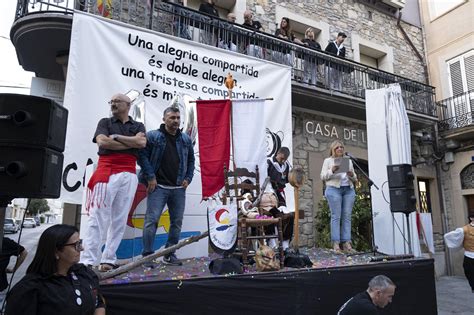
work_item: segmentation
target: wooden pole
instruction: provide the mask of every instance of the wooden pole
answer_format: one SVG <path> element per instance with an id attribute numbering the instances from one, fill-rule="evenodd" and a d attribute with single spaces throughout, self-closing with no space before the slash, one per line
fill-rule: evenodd
<path id="1" fill-rule="evenodd" d="M 155 259 L 175 251 L 180 248 L 190 244 L 198 241 L 208 236 L 210 232 L 206 231 L 202 233 L 202 234 L 190 237 L 183 240 L 177 244 L 156 252 L 152 254 L 145 257 L 139 259 L 133 262 L 129 263 L 111 271 L 106 272 L 98 273 L 99 279 L 102 280 L 108 279 L 127 272 L 143 264 L 143 263 L 150 262 Z"/>
<path id="2" fill-rule="evenodd" d="M 292 245 L 295 250 L 299 249 L 299 187 L 294 187 L 294 198 L 295 206 L 294 225 L 294 235 Z"/>

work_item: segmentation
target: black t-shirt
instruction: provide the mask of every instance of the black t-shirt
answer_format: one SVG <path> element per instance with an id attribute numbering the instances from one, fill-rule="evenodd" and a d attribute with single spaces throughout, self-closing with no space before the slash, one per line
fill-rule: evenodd
<path id="1" fill-rule="evenodd" d="M 366 290 L 356 295 L 345 303 L 340 309 L 337 315 L 378 315 L 380 310 L 376 306 L 372 301 Z"/>
<path id="2" fill-rule="evenodd" d="M 118 118 L 112 117 L 110 118 L 102 118 L 99 122 L 95 133 L 93 138 L 93 142 L 96 143 L 96 137 L 101 134 L 107 136 L 115 134 L 127 136 L 134 136 L 138 133 L 141 132 L 145 133 L 145 129 L 144 125 L 140 122 L 135 121 L 130 117 L 126 123 L 122 123 Z M 114 150 L 110 150 L 99 148 L 98 155 L 107 155 L 117 153 L 124 153 L 133 155 L 138 156 L 138 149 Z"/>
<path id="3" fill-rule="evenodd" d="M 308 39 L 309 38 L 305 38 L 301 41 L 306 44 L 307 44 L 309 48 L 315 49 L 317 50 L 321 50 L 321 47 L 319 43 L 314 40 Z"/>
<path id="4" fill-rule="evenodd" d="M 165 135 L 166 139 L 166 143 L 162 158 L 160 164 L 160 166 L 156 174 L 156 179 L 158 184 L 169 186 L 177 186 L 177 179 L 179 168 L 180 159 L 177 150 L 176 144 L 176 140 L 180 133 L 179 129 L 175 135 L 168 134 L 163 123 L 160 127 L 160 131 Z"/>
<path id="5" fill-rule="evenodd" d="M 254 30 L 261 30 L 262 28 L 262 26 L 260 22 L 258 21 L 252 21 L 252 24 L 243 23 L 242 26 L 245 26 L 243 27 L 248 28 Z"/>
<path id="6" fill-rule="evenodd" d="M 100 292 L 98 277 L 92 270 L 81 264 L 76 264 L 69 269 L 68 276 L 43 276 L 36 274 L 26 274 L 13 288 L 7 297 L 6 315 L 30 314 L 43 315 L 59 314 L 76 315 L 93 315 L 95 310 L 104 306 L 103 296 Z M 73 280 L 72 271 L 76 276 L 77 280 Z M 80 306 L 78 302 L 80 297 Z"/>
<path id="7" fill-rule="evenodd" d="M 8 282 L 6 274 L 6 269 L 10 261 L 10 256 L 18 256 L 24 251 L 24 247 L 20 245 L 14 241 L 8 238 L 4 238 L 2 244 L 2 252 L 0 255 L 0 291 L 5 290 L 8 286 Z"/>
<path id="8" fill-rule="evenodd" d="M 205 13 L 206 13 L 212 16 L 219 17 L 219 14 L 216 8 L 212 4 L 205 2 L 207 3 L 202 3 L 199 8 L 199 11 Z"/>

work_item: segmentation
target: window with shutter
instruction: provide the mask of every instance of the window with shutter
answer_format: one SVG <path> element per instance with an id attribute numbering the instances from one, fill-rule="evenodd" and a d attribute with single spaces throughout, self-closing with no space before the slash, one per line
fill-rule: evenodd
<path id="1" fill-rule="evenodd" d="M 451 95 L 453 97 L 450 110 L 450 116 L 460 116 L 472 112 L 472 108 L 474 107 L 474 95 L 473 99 L 465 93 L 469 91 L 474 91 L 474 50 L 472 50 L 462 55 L 447 61 L 449 76 Z"/>
<path id="2" fill-rule="evenodd" d="M 465 71 L 466 75 L 467 87 L 468 90 L 474 90 L 474 54 L 469 55 L 471 56 L 466 56 L 464 59 Z"/>

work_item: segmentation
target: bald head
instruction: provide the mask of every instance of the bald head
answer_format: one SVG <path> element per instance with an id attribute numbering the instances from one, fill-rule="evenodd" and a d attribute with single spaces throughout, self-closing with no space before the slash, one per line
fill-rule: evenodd
<path id="1" fill-rule="evenodd" d="M 253 15 L 251 11 L 250 10 L 246 10 L 244 13 L 244 19 L 246 23 L 248 23 L 252 21 L 253 17 Z"/>
<path id="2" fill-rule="evenodd" d="M 111 107 L 111 111 L 113 116 L 122 120 L 122 121 L 127 119 L 128 117 L 128 113 L 130 109 L 131 100 L 130 99 L 127 95 L 119 93 L 113 95 L 109 103 Z"/>
<path id="3" fill-rule="evenodd" d="M 235 23 L 236 19 L 236 15 L 233 13 L 228 13 L 227 16 L 227 21 L 230 22 Z"/>
<path id="4" fill-rule="evenodd" d="M 116 93 L 118 94 L 113 95 L 111 99 L 112 100 L 119 100 L 129 103 L 131 103 L 131 99 L 126 95 L 121 93 Z"/>

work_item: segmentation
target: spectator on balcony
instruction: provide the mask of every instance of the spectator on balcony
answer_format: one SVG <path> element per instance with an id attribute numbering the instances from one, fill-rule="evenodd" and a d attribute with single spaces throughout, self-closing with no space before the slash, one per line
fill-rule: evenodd
<path id="1" fill-rule="evenodd" d="M 219 14 L 217 10 L 214 5 L 214 1 L 212 0 L 207 0 L 200 4 L 199 11 L 207 14 L 212 16 L 219 17 Z"/>
<path id="2" fill-rule="evenodd" d="M 311 55 L 304 59 L 304 79 L 305 83 L 310 84 L 316 85 L 317 81 L 317 66 L 318 68 L 317 58 Z M 304 45 L 311 49 L 321 51 L 321 47 L 319 43 L 315 41 L 315 35 L 314 31 L 311 27 L 306 29 L 305 34 L 305 38 L 301 41 Z"/>
<path id="3" fill-rule="evenodd" d="M 327 79 L 329 83 L 329 88 L 341 91 L 342 89 L 342 78 L 343 80 L 342 66 L 333 63 L 329 63 L 327 69 Z M 343 44 L 344 40 L 348 37 L 344 32 L 339 32 L 335 40 L 330 42 L 325 49 L 325 51 L 333 55 L 337 56 L 341 58 L 345 58 L 346 50 Z"/>
<path id="4" fill-rule="evenodd" d="M 219 22 L 212 20 L 205 23 L 202 23 L 200 28 L 204 30 L 200 34 L 200 42 L 207 44 L 207 45 L 218 46 L 218 40 L 217 36 L 218 32 L 218 29 L 215 24 Z M 219 18 L 219 14 L 215 6 L 213 0 L 206 0 L 199 6 L 199 11 L 208 15 Z"/>
<path id="5" fill-rule="evenodd" d="M 293 33 L 291 29 L 290 22 L 289 18 L 283 17 L 280 23 L 280 27 L 276 30 L 275 35 L 279 38 L 288 41 L 297 43 L 302 44 L 301 40 L 297 39 Z M 280 51 L 274 51 L 273 56 L 276 62 L 283 63 L 283 64 L 292 65 L 291 48 L 281 47 Z M 282 46 L 287 46 L 286 44 L 282 44 Z"/>
<path id="6" fill-rule="evenodd" d="M 177 32 L 177 36 L 189 40 L 193 39 L 192 38 L 189 31 L 188 26 L 186 22 L 188 20 L 186 16 L 187 14 L 187 10 L 180 7 L 181 6 L 184 6 L 183 0 L 177 0 L 175 1 L 179 6 L 173 6 L 174 16 L 174 26 Z"/>
<path id="7" fill-rule="evenodd" d="M 262 24 L 258 21 L 254 21 L 253 18 L 253 14 L 250 10 L 246 10 L 244 13 L 244 23 L 241 25 L 244 27 L 254 31 L 263 31 Z M 247 55 L 259 58 L 263 58 L 264 57 L 263 52 L 263 48 L 248 40 L 246 47 L 247 53 Z"/>
<path id="8" fill-rule="evenodd" d="M 230 12 L 229 14 L 228 12 L 226 19 L 228 23 L 222 28 L 227 29 L 223 31 L 222 30 L 222 35 L 220 39 L 218 44 L 219 48 L 220 48 L 232 51 L 237 52 L 237 37 L 234 31 L 234 24 L 236 20 L 236 16 L 234 13 Z"/>

